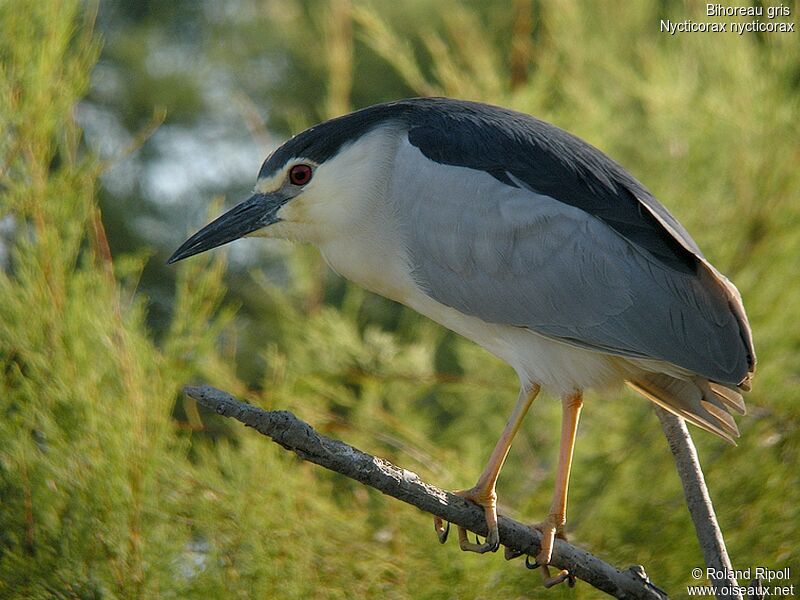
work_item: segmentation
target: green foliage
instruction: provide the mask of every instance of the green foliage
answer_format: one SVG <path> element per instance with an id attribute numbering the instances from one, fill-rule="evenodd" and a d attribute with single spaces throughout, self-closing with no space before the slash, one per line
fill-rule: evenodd
<path id="1" fill-rule="evenodd" d="M 169 319 L 154 332 L 146 320 L 152 304 L 139 285 L 149 256 L 164 249 L 136 250 L 105 230 L 98 205 L 98 178 L 106 166 L 88 150 L 73 117 L 100 51 L 90 12 L 80 1 L 0 3 L 0 219 L 8 258 L 0 275 L 0 598 L 371 597 L 408 598 L 539 597 L 539 576 L 499 557 L 461 554 L 454 543 L 439 547 L 428 516 L 293 458 L 259 436 L 204 413 L 180 395 L 180 385 L 198 380 L 215 384 L 265 407 L 292 409 L 321 430 L 390 459 L 447 488 L 473 484 L 516 398 L 514 372 L 473 345 L 411 313 L 324 274 L 308 249 L 285 249 L 285 286 L 259 272 L 227 278 L 223 250 L 179 265 Z M 695 436 L 735 566 L 799 567 L 800 499 L 797 377 L 800 373 L 800 226 L 799 114 L 800 48 L 797 35 L 658 35 L 659 18 L 699 18 L 700 7 L 659 3 L 552 3 L 476 4 L 402 3 L 293 2 L 280 0 L 239 18 L 224 11 L 202 24 L 192 2 L 161 3 L 149 13 L 119 2 L 103 60 L 128 62 L 142 88 L 114 104 L 132 127 L 147 122 L 156 106 L 167 106 L 179 121 L 200 120 L 202 72 L 175 76 L 146 70 L 142 53 L 166 20 L 202 26 L 217 65 L 248 64 L 244 95 L 267 95 L 275 109 L 274 125 L 295 126 L 343 110 L 400 95 L 435 93 L 490 101 L 533 113 L 589 139 L 628 167 L 686 224 L 710 259 L 736 281 L 750 313 L 760 364 L 737 449 L 698 431 Z M 679 596 L 701 558 L 666 444 L 647 402 L 627 393 L 588 396 L 576 452 L 568 526 L 572 539 L 617 565 L 644 564 L 653 580 Z M 532 521 L 542 518 L 552 489 L 558 433 L 558 404 L 546 397 L 536 402 L 499 481 L 501 511 Z M 199 38 L 189 26 L 163 28 L 188 48 Z M 549 597 L 595 598 L 594 591 L 580 585 L 574 590 L 551 590 Z M 263 53 L 287 68 L 253 76 Z"/>

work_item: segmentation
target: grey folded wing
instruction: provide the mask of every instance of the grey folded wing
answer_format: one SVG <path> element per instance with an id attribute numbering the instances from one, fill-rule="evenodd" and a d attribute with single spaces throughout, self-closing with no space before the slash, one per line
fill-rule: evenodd
<path id="1" fill-rule="evenodd" d="M 402 193 L 396 191 L 397 209 L 403 224 L 413 276 L 422 289 L 439 302 L 489 322 L 519 326 L 574 345 L 623 356 L 663 360 L 714 381 L 735 385 L 744 379 L 750 367 L 748 350 L 729 300 L 706 269 L 678 268 L 627 238 L 618 230 L 586 211 L 533 190 L 509 172 L 508 183 L 485 171 L 454 165 L 424 166 L 413 154 L 420 151 L 406 142 L 398 152 L 398 170 L 406 169 Z"/>

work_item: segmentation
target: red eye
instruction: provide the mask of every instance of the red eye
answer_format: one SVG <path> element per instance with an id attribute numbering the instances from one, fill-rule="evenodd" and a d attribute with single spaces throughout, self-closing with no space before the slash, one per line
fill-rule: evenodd
<path id="1" fill-rule="evenodd" d="M 306 164 L 297 164 L 292 166 L 289 172 L 289 179 L 292 184 L 300 186 L 307 184 L 312 179 L 312 167 Z"/>

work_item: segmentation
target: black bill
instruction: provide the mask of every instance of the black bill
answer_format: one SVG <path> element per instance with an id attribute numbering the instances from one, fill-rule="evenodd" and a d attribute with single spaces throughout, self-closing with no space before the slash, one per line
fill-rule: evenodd
<path id="1" fill-rule="evenodd" d="M 171 264 L 186 258 L 223 245 L 278 221 L 276 214 L 278 210 L 288 199 L 285 195 L 279 192 L 267 194 L 255 194 L 215 220 L 203 228 L 192 236 L 178 248 L 168 260 L 166 264 Z"/>

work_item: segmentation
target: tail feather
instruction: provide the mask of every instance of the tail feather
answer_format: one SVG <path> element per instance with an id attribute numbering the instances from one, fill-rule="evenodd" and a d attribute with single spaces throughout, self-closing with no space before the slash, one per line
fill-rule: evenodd
<path id="1" fill-rule="evenodd" d="M 741 415 L 746 414 L 746 407 L 741 393 L 739 393 L 733 389 L 718 383 L 712 382 L 707 382 L 708 385 L 712 392 L 717 395 L 724 404 Z"/>
<path id="2" fill-rule="evenodd" d="M 731 435 L 735 437 L 739 436 L 738 428 L 733 418 L 725 409 L 705 400 L 700 401 L 701 406 L 705 409 L 718 420 L 720 426 Z"/>
<path id="3" fill-rule="evenodd" d="M 710 432 L 715 434 L 734 444 L 739 431 L 733 418 L 728 411 L 728 407 L 743 414 L 744 404 L 740 395 L 727 388 L 720 390 L 718 385 L 703 379 L 687 380 L 678 379 L 662 373 L 642 373 L 634 380 L 627 381 L 630 386 L 663 408 Z"/>

